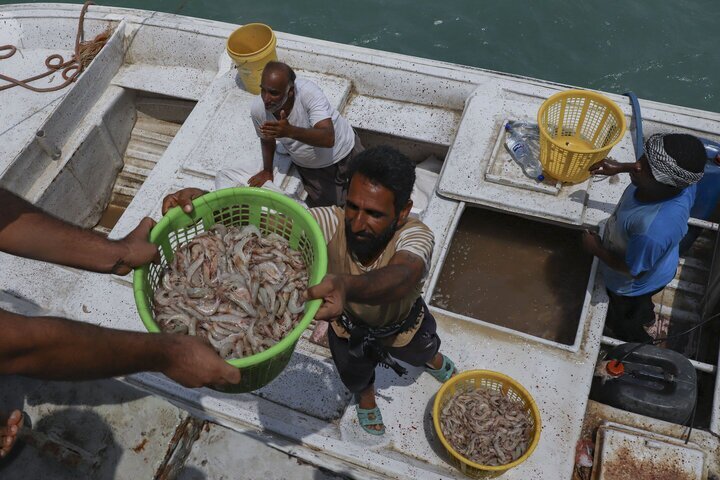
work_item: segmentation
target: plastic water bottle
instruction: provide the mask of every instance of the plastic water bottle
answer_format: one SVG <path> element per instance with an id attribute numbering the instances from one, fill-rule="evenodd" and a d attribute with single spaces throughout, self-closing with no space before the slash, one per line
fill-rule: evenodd
<path id="1" fill-rule="evenodd" d="M 521 135 L 514 129 L 510 123 L 505 124 L 506 136 L 505 145 L 514 161 L 520 166 L 524 174 L 530 178 L 540 181 L 545 180 L 542 171 L 542 167 L 538 159 L 534 158 L 530 152 L 527 144 Z"/>
<path id="2" fill-rule="evenodd" d="M 539 128 L 538 124 L 534 123 L 527 122 L 521 121 L 509 120 L 506 125 L 510 125 L 511 129 L 517 132 L 520 136 L 526 140 L 531 140 L 538 141 L 540 136 L 539 133 Z"/>

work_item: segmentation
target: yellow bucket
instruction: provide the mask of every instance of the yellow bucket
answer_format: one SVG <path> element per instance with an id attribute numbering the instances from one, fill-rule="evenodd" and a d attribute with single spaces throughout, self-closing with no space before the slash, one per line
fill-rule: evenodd
<path id="1" fill-rule="evenodd" d="M 608 98 L 598 93 L 581 90 L 569 90 L 552 95 L 541 106 L 538 112 L 538 122 L 540 134 L 540 159 L 544 172 L 562 182 L 579 183 L 590 177 L 589 167 L 607 157 L 610 150 L 620 141 L 626 130 L 625 116 L 619 106 Z"/>
<path id="2" fill-rule="evenodd" d="M 441 442 L 451 457 L 453 465 L 468 477 L 479 479 L 495 478 L 524 462 L 534 451 L 539 441 L 541 430 L 541 421 L 538 407 L 528 392 L 517 382 L 504 374 L 487 370 L 470 370 L 457 375 L 446 382 L 436 395 L 433 407 L 433 421 L 435 430 Z M 456 451 L 446 439 L 440 426 L 440 415 L 445 405 L 457 391 L 467 391 L 477 388 L 484 388 L 501 391 L 503 395 L 521 404 L 531 419 L 532 424 L 532 438 L 526 452 L 519 458 L 513 462 L 499 466 L 490 466 L 478 464 L 466 458 Z"/>
<path id="3" fill-rule="evenodd" d="M 241 79 L 247 91 L 254 94 L 259 94 L 262 71 L 268 62 L 277 60 L 276 49 L 276 38 L 274 32 L 269 26 L 259 23 L 251 23 L 243 26 L 234 31 L 228 38 L 226 46 L 227 52 L 236 65 Z"/>

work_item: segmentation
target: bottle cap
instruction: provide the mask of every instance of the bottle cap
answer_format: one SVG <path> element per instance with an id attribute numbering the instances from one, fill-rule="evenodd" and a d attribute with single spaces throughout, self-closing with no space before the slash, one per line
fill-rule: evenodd
<path id="1" fill-rule="evenodd" d="M 538 181 L 540 182 L 544 181 L 545 178 L 544 175 L 540 174 L 537 178 Z"/>
<path id="2" fill-rule="evenodd" d="M 507 122 L 504 127 L 506 131 L 510 131 L 512 128 L 512 127 L 510 123 L 511 122 Z"/>
<path id="3" fill-rule="evenodd" d="M 606 368 L 607 373 L 615 377 L 620 376 L 624 374 L 624 365 L 620 361 L 616 360 L 612 360 L 607 363 Z"/>

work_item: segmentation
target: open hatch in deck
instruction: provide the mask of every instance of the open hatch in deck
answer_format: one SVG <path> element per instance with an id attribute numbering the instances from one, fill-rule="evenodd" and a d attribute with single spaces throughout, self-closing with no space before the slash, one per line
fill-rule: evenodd
<path id="1" fill-rule="evenodd" d="M 580 231 L 552 225 L 479 208 L 468 208 L 462 215 L 437 281 L 432 298 L 432 304 L 445 310 L 519 331 L 560 344 L 573 345 L 581 318 L 593 258 L 582 250 Z"/>
<path id="2" fill-rule="evenodd" d="M 147 178 L 197 103 L 192 101 L 135 91 L 126 89 L 121 102 L 107 115 L 123 115 L 131 120 L 119 134 L 119 143 L 125 147 L 122 153 L 122 168 L 116 178 L 107 204 L 94 230 L 106 235 L 110 232 Z"/>

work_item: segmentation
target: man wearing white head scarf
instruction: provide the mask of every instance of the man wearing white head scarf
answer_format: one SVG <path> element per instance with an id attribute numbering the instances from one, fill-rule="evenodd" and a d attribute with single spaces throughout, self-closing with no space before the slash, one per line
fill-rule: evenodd
<path id="1" fill-rule="evenodd" d="M 674 278 L 679 259 L 679 244 L 686 233 L 690 210 L 695 200 L 696 190 L 695 184 L 702 178 L 705 162 L 704 146 L 695 136 L 684 134 L 655 134 L 645 142 L 645 154 L 635 163 L 622 164 L 611 160 L 605 160 L 591 167 L 592 173 L 608 175 L 625 172 L 630 174 L 632 184 L 628 186 L 606 226 L 604 239 L 587 231 L 582 240 L 586 250 L 599 258 L 609 298 L 609 304 L 606 325 L 617 338 L 626 341 L 641 342 L 651 340 L 646 330 L 654 325 L 655 317 L 652 296 L 661 290 Z"/>

